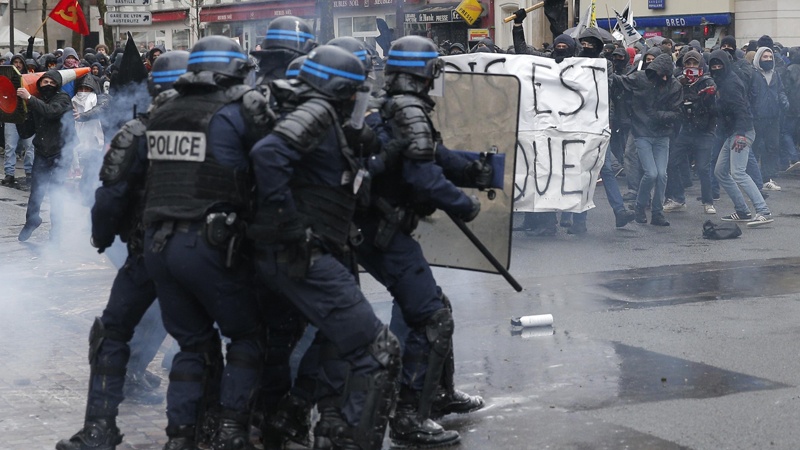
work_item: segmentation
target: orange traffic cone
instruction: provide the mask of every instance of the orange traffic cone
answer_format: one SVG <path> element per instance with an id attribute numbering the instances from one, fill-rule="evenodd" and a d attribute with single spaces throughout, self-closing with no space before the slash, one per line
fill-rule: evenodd
<path id="1" fill-rule="evenodd" d="M 20 123 L 24 121 L 25 110 L 24 105 L 20 103 L 16 93 L 17 87 L 23 87 L 34 96 L 38 95 L 37 81 L 47 72 L 40 72 L 29 74 L 19 74 L 15 67 L 11 66 L 0 66 L 0 121 L 7 122 Z M 66 69 L 58 71 L 62 78 L 62 86 L 83 76 L 90 72 L 90 68 L 79 68 L 75 69 Z M 23 107 L 22 111 L 18 110 L 19 107 Z"/>

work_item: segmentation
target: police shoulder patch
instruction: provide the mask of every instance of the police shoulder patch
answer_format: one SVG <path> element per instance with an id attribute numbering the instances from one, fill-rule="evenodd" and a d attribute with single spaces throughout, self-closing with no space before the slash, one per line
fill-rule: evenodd
<path id="1" fill-rule="evenodd" d="M 206 134 L 201 132 L 177 131 L 146 131 L 147 140 L 148 158 L 152 160 L 194 162 L 201 162 L 205 161 L 206 153 Z"/>

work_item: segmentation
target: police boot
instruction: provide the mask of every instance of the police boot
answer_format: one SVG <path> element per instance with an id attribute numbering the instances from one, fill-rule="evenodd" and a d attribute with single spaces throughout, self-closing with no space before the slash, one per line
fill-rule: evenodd
<path id="1" fill-rule="evenodd" d="M 402 387 L 394 415 L 390 422 L 390 437 L 393 447 L 403 448 L 407 447 L 422 448 L 430 448 L 448 446 L 458 443 L 460 439 L 458 432 L 451 430 L 446 430 L 440 425 L 431 419 L 422 417 L 418 414 L 418 394 L 409 391 Z"/>
<path id="2" fill-rule="evenodd" d="M 348 425 L 337 408 L 330 406 L 326 406 L 321 409 L 320 414 L 320 418 L 315 427 L 314 432 L 314 450 L 361 450 L 352 437 L 352 427 Z"/>
<path id="3" fill-rule="evenodd" d="M 250 436 L 247 424 L 248 423 L 247 416 L 242 414 L 231 411 L 223 411 L 220 416 L 218 426 L 211 443 L 211 450 L 256 450 L 250 441 Z"/>
<path id="4" fill-rule="evenodd" d="M 473 396 L 454 388 L 452 391 L 440 390 L 437 394 L 431 409 L 431 417 L 437 418 L 449 414 L 464 414 L 473 412 L 482 409 L 485 405 L 483 398 L 477 395 Z"/>
<path id="5" fill-rule="evenodd" d="M 56 450 L 114 450 L 122 441 L 122 436 L 116 426 L 115 417 L 106 417 L 104 418 L 97 418 L 86 421 L 83 428 L 68 440 L 62 440 L 57 443 Z"/>
<path id="6" fill-rule="evenodd" d="M 163 450 L 199 450 L 199 449 L 195 441 L 195 434 L 196 430 L 194 426 L 190 426 L 168 426 L 166 430 L 168 438 L 168 442 L 164 445 Z"/>
<path id="7" fill-rule="evenodd" d="M 310 433 L 311 423 L 310 419 L 312 406 L 309 402 L 302 398 L 288 393 L 280 401 L 275 412 L 268 421 L 267 426 L 272 429 L 272 433 L 277 433 L 292 441 L 307 447 L 311 445 Z"/>

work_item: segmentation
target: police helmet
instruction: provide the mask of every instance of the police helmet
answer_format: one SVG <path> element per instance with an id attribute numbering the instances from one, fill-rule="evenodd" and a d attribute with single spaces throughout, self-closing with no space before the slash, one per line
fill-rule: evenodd
<path id="1" fill-rule="evenodd" d="M 300 69 L 307 58 L 307 55 L 303 55 L 299 57 L 292 60 L 286 70 L 286 79 L 293 79 L 297 78 L 300 73 Z"/>
<path id="2" fill-rule="evenodd" d="M 192 47 L 188 60 L 187 71 L 192 72 L 208 71 L 238 79 L 244 79 L 253 67 L 240 45 L 229 38 L 221 36 L 209 36 L 201 39 Z"/>
<path id="3" fill-rule="evenodd" d="M 328 45 L 323 45 L 311 51 L 302 66 L 298 78 L 320 93 L 332 100 L 339 101 L 349 100 L 364 84 L 366 77 L 362 63 L 356 56 L 341 48 Z"/>
<path id="4" fill-rule="evenodd" d="M 388 54 L 385 71 L 386 75 L 397 73 L 404 73 L 413 75 L 427 79 L 434 79 L 438 77 L 443 70 L 443 63 L 439 58 L 438 47 L 430 40 L 420 36 L 405 36 L 393 42 Z"/>
<path id="5" fill-rule="evenodd" d="M 186 72 L 190 53 L 186 51 L 169 51 L 158 57 L 153 64 L 151 71 L 148 77 L 148 90 L 151 96 L 155 96 L 164 91 L 171 89 L 173 84 L 180 76 Z"/>
<path id="6" fill-rule="evenodd" d="M 372 57 L 362 41 L 353 37 L 346 36 L 333 39 L 326 44 L 329 45 L 340 47 L 356 56 L 362 63 L 366 72 L 371 71 L 373 64 Z"/>
<path id="7" fill-rule="evenodd" d="M 315 37 L 311 28 L 303 19 L 295 16 L 282 16 L 272 21 L 268 26 L 265 38 L 261 46 L 263 50 L 272 50 L 283 49 L 302 54 L 306 54 L 316 46 Z"/>

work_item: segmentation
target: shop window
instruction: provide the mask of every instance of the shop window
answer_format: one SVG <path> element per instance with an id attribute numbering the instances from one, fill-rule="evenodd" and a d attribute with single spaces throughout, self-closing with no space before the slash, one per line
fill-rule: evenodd
<path id="1" fill-rule="evenodd" d="M 377 27 L 376 16 L 364 16 L 360 17 L 353 17 L 353 29 L 354 35 L 357 33 L 362 33 L 377 32 Z"/>
<path id="2" fill-rule="evenodd" d="M 353 22 L 351 16 L 346 18 L 338 18 L 338 37 L 347 36 L 353 36 Z"/>

